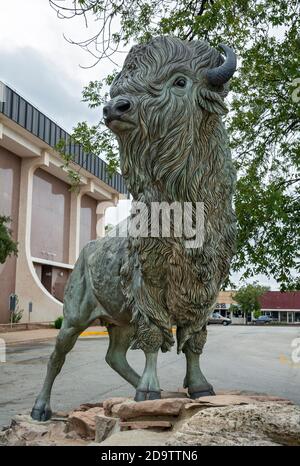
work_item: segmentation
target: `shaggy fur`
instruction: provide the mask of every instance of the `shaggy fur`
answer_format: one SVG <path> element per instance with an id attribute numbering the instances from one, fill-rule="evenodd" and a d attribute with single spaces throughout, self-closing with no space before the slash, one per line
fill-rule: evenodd
<path id="1" fill-rule="evenodd" d="M 205 70 L 218 66 L 222 63 L 223 59 L 220 53 L 203 41 L 184 42 L 173 37 L 157 37 L 147 44 L 133 47 L 127 57 L 123 69 L 111 86 L 111 98 L 128 97 L 134 109 L 134 115 L 129 114 L 134 124 L 130 130 L 117 132 L 120 150 L 121 170 L 135 201 L 141 201 L 150 206 L 152 202 L 204 202 L 204 243 L 200 249 L 186 249 L 185 238 L 177 238 L 171 233 L 170 238 L 128 238 L 128 257 L 121 270 L 123 289 L 126 299 L 123 309 L 131 310 L 136 328 L 133 348 L 141 348 L 146 351 L 169 350 L 174 342 L 170 325 L 177 324 L 178 352 L 189 341 L 194 351 L 201 352 L 204 341 L 196 335 L 205 327 L 208 316 L 214 305 L 222 283 L 228 275 L 230 263 L 235 247 L 236 219 L 231 205 L 235 181 L 235 172 L 231 159 L 226 132 L 220 117 L 227 111 L 223 100 L 228 91 L 227 87 L 211 88 L 205 78 Z M 184 75 L 188 80 L 187 90 L 174 88 L 174 78 Z"/>

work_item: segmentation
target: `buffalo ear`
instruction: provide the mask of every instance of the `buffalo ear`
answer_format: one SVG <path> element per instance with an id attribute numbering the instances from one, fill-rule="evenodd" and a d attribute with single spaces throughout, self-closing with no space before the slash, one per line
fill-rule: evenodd
<path id="1" fill-rule="evenodd" d="M 200 106 L 205 109 L 211 113 L 214 113 L 220 115 L 224 115 L 229 112 L 228 111 L 227 107 L 223 99 L 219 93 L 203 88 L 199 90 L 198 97 L 198 101 Z"/>

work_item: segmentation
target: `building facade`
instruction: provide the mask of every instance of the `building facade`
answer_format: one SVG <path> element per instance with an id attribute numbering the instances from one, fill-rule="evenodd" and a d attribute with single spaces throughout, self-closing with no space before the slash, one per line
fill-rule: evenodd
<path id="1" fill-rule="evenodd" d="M 300 291 L 282 293 L 278 291 L 268 291 L 261 297 L 260 302 L 263 314 L 269 315 L 273 319 L 279 322 L 291 324 L 300 324 Z"/>
<path id="2" fill-rule="evenodd" d="M 290 291 L 286 292 L 274 291 L 267 291 L 261 296 L 260 301 L 261 311 L 262 315 L 268 315 L 276 322 L 290 324 L 300 324 L 300 291 Z M 233 310 L 231 306 L 237 306 L 237 304 L 234 300 L 234 291 L 221 291 L 219 294 L 215 310 L 224 316 L 231 318 L 233 323 L 244 323 L 245 319 L 243 314 L 237 307 Z"/>
<path id="3" fill-rule="evenodd" d="M 9 298 L 13 293 L 18 296 L 19 308 L 23 310 L 22 321 L 41 322 L 52 321 L 62 313 L 62 303 L 65 285 L 81 249 L 88 241 L 104 235 L 104 215 L 107 207 L 117 205 L 119 199 L 127 199 L 128 195 L 124 181 L 119 173 L 109 177 L 106 163 L 93 154 L 85 154 L 79 145 L 69 144 L 70 136 L 54 122 L 10 88 L 0 83 L 0 102 L 0 214 L 11 217 L 11 227 L 13 239 L 18 242 L 18 257 L 9 257 L 4 264 L 0 264 L 0 323 L 10 322 Z M 55 148 L 60 140 L 66 141 L 68 152 L 73 155 L 70 168 L 80 172 L 80 183 L 78 189 L 72 190 L 67 170 L 62 168 L 62 160 Z"/>

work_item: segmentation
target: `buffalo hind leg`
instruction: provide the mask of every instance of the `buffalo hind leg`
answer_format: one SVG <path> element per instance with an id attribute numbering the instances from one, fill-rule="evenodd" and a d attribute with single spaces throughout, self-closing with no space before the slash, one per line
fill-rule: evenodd
<path id="1" fill-rule="evenodd" d="M 200 368 L 200 355 L 202 352 L 203 347 L 206 341 L 207 333 L 206 327 L 201 330 L 201 331 L 191 337 L 186 343 L 183 348 L 183 351 L 185 355 L 187 365 L 186 374 L 184 382 L 184 387 L 188 388 L 188 392 L 191 398 L 194 399 L 204 396 L 211 396 L 215 395 L 212 385 L 207 381 Z"/>
<path id="2" fill-rule="evenodd" d="M 106 356 L 106 362 L 122 377 L 126 380 L 132 385 L 136 388 L 138 385 L 140 377 L 131 367 L 128 363 L 126 357 L 127 351 L 130 345 L 132 335 L 134 331 L 133 327 L 129 325 L 122 327 L 114 325 L 108 325 L 107 327 L 109 335 L 109 347 Z"/>
<path id="3" fill-rule="evenodd" d="M 69 325 L 66 319 L 64 319 L 62 326 L 56 340 L 55 347 L 48 363 L 46 377 L 42 389 L 37 398 L 31 412 L 31 416 L 34 420 L 41 421 L 46 421 L 50 419 L 52 414 L 50 404 L 50 399 L 52 387 L 55 379 L 61 370 L 67 354 L 73 347 L 80 333 L 88 327 L 89 323 L 85 326 L 75 326 Z"/>

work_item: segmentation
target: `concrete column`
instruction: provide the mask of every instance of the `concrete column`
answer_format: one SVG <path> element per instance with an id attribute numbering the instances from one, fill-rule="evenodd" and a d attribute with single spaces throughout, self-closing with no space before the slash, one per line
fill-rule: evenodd
<path id="1" fill-rule="evenodd" d="M 87 184 L 80 187 L 79 191 L 77 190 L 71 193 L 70 218 L 70 224 L 69 247 L 69 264 L 74 265 L 78 258 L 80 251 L 80 229 L 81 207 L 81 202 L 82 198 L 85 194 L 89 194 L 94 192 L 94 184 L 90 179 Z"/>
<path id="2" fill-rule="evenodd" d="M 79 255 L 80 241 L 80 224 L 81 202 L 82 192 L 71 192 L 70 215 L 70 220 L 69 251 L 69 264 L 74 265 Z"/>
<path id="3" fill-rule="evenodd" d="M 31 317 L 31 321 L 48 321 L 53 320 L 62 313 L 62 304 L 51 295 L 42 285 L 35 271 L 31 258 L 30 242 L 31 236 L 32 191 L 33 185 L 33 176 L 35 171 L 38 167 L 49 166 L 49 154 L 45 151 L 40 158 L 22 158 L 20 185 L 20 196 L 18 226 L 18 255 L 16 267 L 16 284 L 15 289 L 19 299 L 19 307 L 24 310 L 22 322 L 27 320 L 28 316 L 27 310 L 29 302 L 33 302 L 33 311 Z"/>
<path id="4" fill-rule="evenodd" d="M 80 253 L 80 226 L 81 204 L 82 197 L 86 194 L 95 194 L 95 185 L 92 180 L 89 180 L 87 184 L 82 186 L 79 191 L 73 192 L 71 194 L 70 221 L 69 251 L 69 264 L 74 265 Z M 105 236 L 105 212 L 108 207 L 116 206 L 118 201 L 118 196 L 114 196 L 112 201 L 99 201 L 97 205 L 96 214 L 97 218 L 96 225 L 96 236 L 97 238 Z"/>
<path id="5" fill-rule="evenodd" d="M 97 223 L 96 230 L 97 238 L 100 238 L 105 236 L 105 212 L 108 207 L 112 207 L 117 205 L 117 198 L 116 200 L 110 201 L 100 201 L 97 205 L 96 213 L 97 215 Z"/>

